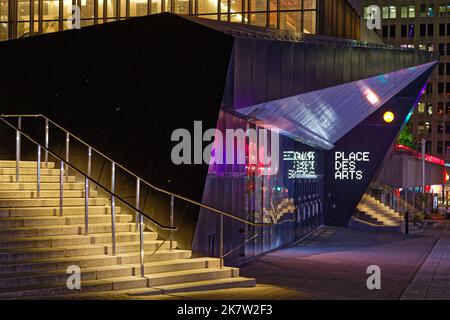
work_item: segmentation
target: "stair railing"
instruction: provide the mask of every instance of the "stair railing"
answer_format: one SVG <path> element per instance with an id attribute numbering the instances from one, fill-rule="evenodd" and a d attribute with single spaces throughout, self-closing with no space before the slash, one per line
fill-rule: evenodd
<path id="1" fill-rule="evenodd" d="M 63 203 L 64 181 L 69 179 L 69 168 L 84 178 L 85 212 L 85 235 L 89 235 L 89 187 L 92 183 L 107 193 L 111 198 L 111 220 L 112 254 L 116 256 L 116 230 L 115 226 L 116 210 L 116 199 L 135 213 L 136 225 L 136 232 L 139 232 L 140 252 L 140 269 L 141 277 L 144 277 L 145 270 L 144 243 L 144 218 L 158 229 L 170 232 L 169 236 L 170 250 L 173 251 L 173 233 L 179 229 L 174 224 L 174 210 L 175 200 L 180 200 L 219 215 L 219 252 L 220 268 L 223 268 L 224 255 L 224 217 L 240 222 L 253 227 L 264 227 L 276 225 L 276 223 L 261 223 L 253 222 L 224 211 L 163 189 L 155 186 L 130 171 L 87 143 L 42 114 L 25 115 L 0 115 L 1 121 L 16 132 L 16 182 L 20 182 L 21 140 L 22 136 L 37 146 L 37 196 L 40 197 L 41 185 L 41 148 L 44 152 L 45 167 L 48 168 L 49 154 L 60 162 L 60 190 L 59 215 L 63 216 Z M 161 224 L 140 209 L 140 191 L 143 183 L 151 189 L 170 197 L 170 213 L 168 226 Z M 119 168 L 136 179 L 136 199 L 135 204 L 131 204 L 116 192 L 116 168 Z M 111 186 L 109 189 L 91 176 L 92 156 L 94 152 L 111 163 Z M 70 144 L 72 137 L 87 148 L 87 172 L 85 173 L 74 165 L 69 158 L 70 152 Z M 44 141 L 43 145 L 22 130 L 22 118 L 44 118 Z M 65 132 L 65 158 L 62 157 L 49 149 L 50 133 L 50 124 Z M 9 118 L 17 118 L 17 126 L 10 123 Z"/>
<path id="2" fill-rule="evenodd" d="M 421 212 L 421 210 L 417 208 L 397 194 L 393 189 L 385 185 L 376 182 L 372 182 L 370 186 L 371 191 L 375 189 L 382 191 L 384 195 L 388 195 L 390 199 L 383 199 L 378 195 L 374 195 L 380 202 L 391 208 L 399 214 L 399 220 L 401 226 L 404 222 L 404 215 L 407 211 L 410 217 L 409 221 L 414 223 L 414 217 L 416 214 Z"/>

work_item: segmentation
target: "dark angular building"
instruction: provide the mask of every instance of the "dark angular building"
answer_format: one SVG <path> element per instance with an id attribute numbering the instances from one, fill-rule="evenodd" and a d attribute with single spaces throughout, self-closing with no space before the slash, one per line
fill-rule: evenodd
<path id="1" fill-rule="evenodd" d="M 277 30 L 168 14 L 160 14 L 112 23 L 0 43 L 1 72 L 0 109 L 1 114 L 43 114 L 155 186 L 237 216 L 245 221 L 224 217 L 224 253 L 232 252 L 227 257 L 229 262 L 270 250 L 294 241 L 321 223 L 346 226 L 354 213 L 357 205 L 414 108 L 435 65 L 434 58 L 430 53 L 313 35 L 294 35 Z M 271 174 L 261 174 L 259 164 L 173 164 L 173 131 L 182 128 L 194 133 L 195 121 L 202 121 L 202 129 L 265 129 L 279 133 L 278 155 L 274 149 L 263 151 L 279 158 L 279 164 Z M 189 201 L 176 201 L 174 208 L 174 220 L 178 230 L 174 236 L 179 246 L 206 255 L 219 256 L 220 216 L 211 210 L 201 209 Z M 163 224 L 169 224 L 170 196 L 147 187 L 141 200 L 142 210 L 151 218 Z M 93 158 L 92 176 L 104 186 L 110 183 L 110 164 Z M 135 181 L 122 177 L 117 192 L 134 204 Z M 71 161 L 83 171 L 86 155 L 75 145 L 71 150 Z M 24 120 L 22 128 L 42 141 L 42 129 Z M 1 147 L 2 158 L 14 158 L 14 145 L 5 145 Z M 64 155 L 64 134 L 53 143 L 55 153 Z M 34 160 L 34 149 L 23 146 L 22 157 Z M 26 58 L 29 51 L 34 53 L 34 59 Z M 268 225 L 255 226 L 244 221 Z M 251 155 L 246 147 L 246 162 Z M 13 136 L 3 131 L 5 137 Z M 203 142 L 201 150 L 209 143 Z"/>

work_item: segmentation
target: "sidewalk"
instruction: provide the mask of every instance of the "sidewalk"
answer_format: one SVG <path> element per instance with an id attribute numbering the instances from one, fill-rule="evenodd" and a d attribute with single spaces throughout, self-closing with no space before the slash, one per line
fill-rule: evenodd
<path id="1" fill-rule="evenodd" d="M 125 295 L 119 296 L 113 292 L 104 293 L 90 299 L 186 299 L 207 300 L 211 299 L 224 300 L 281 300 L 294 299 L 298 300 L 325 299 L 400 299 L 408 285 L 427 258 L 436 240 L 436 235 L 441 234 L 442 229 L 430 229 L 420 235 L 407 236 L 399 234 L 357 230 L 334 227 L 325 227 L 296 247 L 275 251 L 241 266 L 241 275 L 256 278 L 258 287 L 163 295 L 147 296 L 140 297 Z M 369 276 L 366 272 L 369 265 L 378 265 L 381 269 L 381 290 L 368 290 L 366 283 Z M 448 262 L 449 257 L 447 253 L 447 265 L 443 264 L 435 268 L 440 270 L 447 268 L 446 279 L 448 286 Z M 439 253 L 443 255 L 444 246 L 448 248 L 450 238 L 441 243 Z M 444 271 L 440 271 L 439 276 L 444 277 Z"/>
<path id="2" fill-rule="evenodd" d="M 402 299 L 407 300 L 431 299 L 436 300 L 450 300 L 450 224 L 446 223 L 446 228 L 441 239 L 437 243 L 435 247 L 424 263 L 411 283 L 408 287 L 403 296 Z"/>

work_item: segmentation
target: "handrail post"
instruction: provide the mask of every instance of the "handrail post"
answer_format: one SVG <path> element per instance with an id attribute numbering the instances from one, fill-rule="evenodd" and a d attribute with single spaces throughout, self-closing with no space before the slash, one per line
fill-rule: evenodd
<path id="1" fill-rule="evenodd" d="M 87 172 L 87 176 L 89 177 L 85 177 L 85 187 L 84 191 L 85 195 L 85 235 L 88 235 L 89 219 L 89 178 L 91 174 L 91 160 L 92 150 L 90 146 L 88 149 L 88 157 Z"/>
<path id="2" fill-rule="evenodd" d="M 173 227 L 174 223 L 174 195 L 171 195 L 170 204 L 170 227 Z M 173 251 L 173 230 L 171 230 L 170 233 L 170 251 Z"/>
<path id="3" fill-rule="evenodd" d="M 48 168 L 48 157 L 49 139 L 49 122 L 47 118 L 45 120 L 45 149 L 46 147 L 45 154 L 45 167 Z"/>
<path id="4" fill-rule="evenodd" d="M 112 245 L 112 255 L 116 255 L 116 239 L 115 234 L 116 230 L 115 225 L 115 195 L 114 197 L 115 189 L 115 164 L 116 163 L 112 162 L 111 173 L 111 194 L 112 192 L 111 199 L 111 225 Z"/>
<path id="5" fill-rule="evenodd" d="M 18 129 L 20 129 L 16 131 L 16 182 L 19 182 L 20 174 L 20 168 L 21 148 L 21 134 L 19 130 L 21 130 L 22 119 L 19 115 L 18 120 Z"/>
<path id="6" fill-rule="evenodd" d="M 38 145 L 37 158 L 37 195 L 38 199 L 40 197 L 40 193 L 41 187 L 40 183 L 41 179 L 41 147 L 42 146 Z"/>
<path id="7" fill-rule="evenodd" d="M 145 276 L 145 267 L 144 262 L 145 264 L 144 257 L 144 228 L 143 215 L 141 214 L 139 214 L 139 223 L 140 243 L 140 261 L 141 277 L 144 278 Z"/>
<path id="8" fill-rule="evenodd" d="M 137 178 L 136 181 L 136 199 L 135 206 L 139 211 L 140 209 L 140 178 Z M 139 219 L 140 215 L 138 211 L 136 211 L 135 214 L 136 228 L 136 232 L 138 232 L 140 230 L 139 225 Z"/>
<path id="9" fill-rule="evenodd" d="M 223 251 L 224 250 L 223 245 L 223 227 L 224 229 L 223 222 L 223 214 L 220 214 L 219 231 L 219 252 L 220 264 L 220 268 L 222 269 L 224 264 Z"/>
<path id="10" fill-rule="evenodd" d="M 63 214 L 63 196 L 64 186 L 63 188 L 64 180 L 64 162 L 62 161 L 60 161 L 60 201 L 59 212 L 61 217 Z"/>
<path id="11" fill-rule="evenodd" d="M 69 160 L 69 151 L 70 139 L 70 135 L 67 131 L 66 135 L 66 139 L 65 156 L 66 166 L 66 171 L 65 173 L 68 178 L 69 170 L 69 164 L 68 166 Z"/>

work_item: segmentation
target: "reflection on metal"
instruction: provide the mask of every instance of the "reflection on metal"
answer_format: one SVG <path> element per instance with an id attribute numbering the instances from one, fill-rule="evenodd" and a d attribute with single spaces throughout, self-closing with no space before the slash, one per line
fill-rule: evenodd
<path id="1" fill-rule="evenodd" d="M 362 121 L 369 116 L 415 80 L 434 66 L 435 62 L 425 64 L 387 74 L 323 89 L 239 109 L 235 111 L 261 126 L 268 125 L 279 128 L 281 132 L 305 144 L 327 150 L 333 149 L 335 143 Z M 367 91 L 371 93 L 367 97 Z"/>

